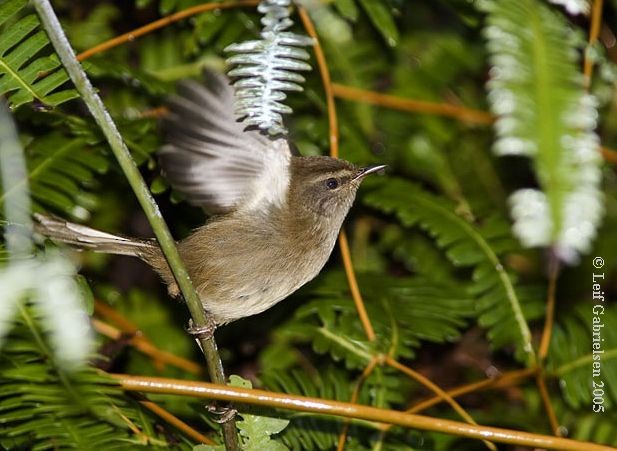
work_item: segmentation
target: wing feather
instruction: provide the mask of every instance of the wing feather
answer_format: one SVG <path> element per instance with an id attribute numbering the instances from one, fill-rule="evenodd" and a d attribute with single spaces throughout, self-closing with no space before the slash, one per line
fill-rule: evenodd
<path id="1" fill-rule="evenodd" d="M 208 71 L 206 85 L 193 81 L 184 81 L 179 84 L 177 95 L 171 98 L 168 105 L 169 112 L 163 123 L 167 141 L 159 152 L 159 160 L 164 173 L 174 187 L 184 195 L 190 203 L 203 207 L 212 212 L 221 213 L 239 209 L 263 208 L 265 203 L 281 204 L 285 198 L 289 181 L 289 165 L 291 154 L 288 143 L 283 139 L 273 140 L 253 130 L 245 131 L 242 124 L 237 122 L 233 109 L 233 91 L 226 77 Z"/>

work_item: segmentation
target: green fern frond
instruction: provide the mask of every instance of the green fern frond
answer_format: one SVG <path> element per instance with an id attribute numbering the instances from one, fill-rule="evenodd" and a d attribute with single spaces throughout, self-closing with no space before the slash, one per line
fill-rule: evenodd
<path id="1" fill-rule="evenodd" d="M 19 445 L 36 450 L 59 449 L 95 449 L 128 450 L 147 446 L 157 450 L 167 448 L 170 431 L 162 431 L 155 425 L 156 421 L 136 401 L 125 395 L 113 381 L 89 367 L 69 375 L 56 367 L 43 340 L 43 336 L 36 326 L 35 310 L 24 308 L 24 315 L 18 319 L 0 355 L 0 415 L 2 422 L 0 429 L 0 446 L 4 449 L 20 449 Z M 176 436 L 178 449 L 191 450 L 190 442 L 181 436 Z M 142 431 L 142 435 L 136 435 L 131 430 L 131 426 L 136 426 Z"/>
<path id="2" fill-rule="evenodd" d="M 352 388 L 347 379 L 345 372 L 330 366 L 322 371 L 310 374 L 297 368 L 286 371 L 269 371 L 263 374 L 261 378 L 264 386 L 271 390 L 327 399 L 350 399 Z M 343 423 L 340 419 L 328 418 L 322 418 L 312 415 L 298 413 L 289 415 L 290 425 L 282 431 L 279 437 L 291 450 L 323 450 L 336 448 L 336 442 Z"/>
<path id="3" fill-rule="evenodd" d="M 106 172 L 110 165 L 100 149 L 92 148 L 84 138 L 67 137 L 58 132 L 54 132 L 30 143 L 26 150 L 28 169 L 28 177 L 34 209 L 38 211 L 51 210 L 74 218 L 85 219 L 93 203 L 83 189 L 94 184 L 96 174 Z M 0 193 L 0 206 L 9 193 Z"/>
<path id="4" fill-rule="evenodd" d="M 614 411 L 610 411 L 600 414 L 589 412 L 586 405 L 583 411 L 567 412 L 559 417 L 561 422 L 571 433 L 569 436 L 573 439 L 583 441 L 589 441 L 613 446 L 617 446 L 617 428 L 614 427 L 617 422 L 617 415 Z"/>
<path id="5" fill-rule="evenodd" d="M 350 374 L 327 362 L 324 367 L 308 368 L 304 365 L 284 369 L 266 370 L 261 379 L 264 385 L 270 390 L 326 399 L 350 400 L 356 379 L 349 380 Z M 316 450 L 335 449 L 343 424 L 341 419 L 298 413 L 289 415 L 290 425 L 278 436 L 291 450 Z M 377 367 L 369 378 L 365 380 L 357 402 L 364 405 L 372 405 L 385 408 L 394 406 L 384 396 L 398 392 L 399 401 L 396 405 L 399 409 L 408 399 L 407 381 L 401 381 L 398 373 L 390 369 Z M 370 449 L 377 432 L 374 425 L 360 421 L 351 421 L 346 449 Z M 411 444 L 426 444 L 427 434 L 407 430 L 391 431 L 382 445 L 384 449 L 410 449 Z M 433 449 L 424 447 L 421 449 Z"/>
<path id="6" fill-rule="evenodd" d="M 85 220 L 97 204 L 97 198 L 91 190 L 97 186 L 100 175 L 107 173 L 110 168 L 110 157 L 106 143 L 101 133 L 91 121 L 72 116 L 61 116 L 62 124 L 57 123 L 57 128 L 66 127 L 68 132 L 57 130 L 29 142 L 25 150 L 28 169 L 27 181 L 30 185 L 34 211 L 49 211 L 80 220 Z M 154 132 L 156 125 L 155 121 L 144 119 L 118 121 L 118 125 L 136 162 L 142 164 L 150 160 L 152 155 L 159 146 L 158 136 Z M 0 208 L 9 193 L 0 192 Z"/>
<path id="7" fill-rule="evenodd" d="M 496 217 L 486 219 L 481 228 L 456 215 L 454 204 L 443 198 L 427 193 L 413 183 L 401 179 L 389 178 L 387 183 L 376 183 L 377 188 L 365 196 L 363 200 L 366 204 L 385 212 L 395 214 L 404 226 L 418 226 L 434 237 L 437 245 L 444 249 L 448 258 L 456 267 L 473 267 L 472 282 L 468 292 L 475 297 L 480 324 L 488 329 L 488 335 L 494 347 L 501 348 L 507 345 L 516 345 L 516 357 L 532 365 L 535 359 L 527 319 L 533 319 L 541 314 L 541 299 L 532 292 L 525 296 L 521 290 L 516 289 L 514 277 L 503 265 L 500 255 L 516 249 L 516 244 L 510 235 L 508 224 Z"/>
<path id="8" fill-rule="evenodd" d="M 368 313 L 378 338 L 377 342 L 368 342 L 357 316 L 357 310 L 347 291 L 345 276 L 340 272 L 331 272 L 321 277 L 311 292 L 314 299 L 297 310 L 293 319 L 277 331 L 286 337 L 311 343 L 313 350 L 319 354 L 328 354 L 336 361 L 343 361 L 348 368 L 363 369 L 371 358 L 379 353 L 408 358 L 415 356 L 414 349 L 419 347 L 422 340 L 439 343 L 455 340 L 467 323 L 466 318 L 474 314 L 473 302 L 461 286 L 439 283 L 418 277 L 410 278 L 397 278 L 365 273 L 358 274 L 359 284 L 364 296 Z"/>
<path id="9" fill-rule="evenodd" d="M 560 385 L 565 401 L 573 408 L 591 409 L 595 388 L 603 401 L 604 411 L 610 411 L 617 403 L 617 306 L 597 303 L 597 307 L 581 303 L 573 313 L 559 320 L 554 330 L 549 355 L 549 363 L 555 374 L 560 380 Z"/>
<path id="10" fill-rule="evenodd" d="M 58 90 L 68 79 L 68 75 L 61 66 L 59 61 L 55 54 L 42 55 L 41 53 L 48 52 L 49 41 L 45 33 L 40 27 L 40 23 L 36 15 L 32 14 L 17 18 L 29 2 L 26 0 L 6 0 L 0 7 L 0 95 L 7 95 L 11 108 L 16 108 L 28 102 L 36 101 L 45 107 L 53 107 L 78 96 L 77 91 L 70 89 Z"/>
<path id="11" fill-rule="evenodd" d="M 512 215 L 515 221 L 514 230 L 525 246 L 553 246 L 561 259 L 570 262 L 576 261 L 579 253 L 588 251 L 603 213 L 603 197 L 600 190 L 601 172 L 601 158 L 598 138 L 595 132 L 597 112 L 594 98 L 585 93 L 583 77 L 578 66 L 577 47 L 580 43 L 562 15 L 537 0 L 522 0 L 517 2 L 505 1 L 483 2 L 484 9 L 489 13 L 485 30 L 492 65 L 488 96 L 493 111 L 498 117 L 495 126 L 498 137 L 494 149 L 499 155 L 519 155 L 531 158 L 541 190 L 527 188 L 515 192 L 511 198 Z"/>

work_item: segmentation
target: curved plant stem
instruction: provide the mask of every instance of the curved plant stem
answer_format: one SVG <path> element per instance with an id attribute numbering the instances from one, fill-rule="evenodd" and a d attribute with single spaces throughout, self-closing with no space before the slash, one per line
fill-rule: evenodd
<path id="1" fill-rule="evenodd" d="M 155 21 L 136 29 L 99 44 L 77 55 L 77 60 L 82 61 L 92 56 L 128 42 L 131 42 L 137 38 L 144 35 L 173 23 L 192 16 L 198 14 L 217 9 L 225 9 L 246 6 L 256 6 L 260 0 L 236 0 L 238 1 L 220 2 L 203 4 L 188 8 Z"/>
<path id="2" fill-rule="evenodd" d="M 349 245 L 345 231 L 341 231 L 339 238 L 339 245 L 344 267 L 350 290 L 359 317 L 364 329 L 366 335 L 369 341 L 373 341 L 377 338 L 373 328 L 362 297 L 357 281 L 351 258 Z"/>
<path id="3" fill-rule="evenodd" d="M 206 314 L 194 288 L 176 247 L 174 241 L 154 199 L 150 193 L 115 124 L 79 63 L 51 5 L 48 0 L 34 0 L 33 3 L 44 27 L 62 63 L 74 84 L 105 136 L 150 223 L 164 255 L 167 260 L 189 309 L 195 328 L 203 327 L 209 324 Z M 199 340 L 206 359 L 211 380 L 219 384 L 225 384 L 224 372 L 213 336 Z M 232 420 L 223 424 L 225 442 L 228 449 L 238 450 L 235 422 Z"/>
<path id="4" fill-rule="evenodd" d="M 9 254 L 10 261 L 14 262 L 20 259 L 31 255 L 33 248 L 31 236 L 33 227 L 30 215 L 31 211 L 31 203 L 25 157 L 17 132 L 8 108 L 4 102 L 4 99 L 0 99 L 0 186 L 3 190 L 0 194 L 0 202 L 7 224 L 4 234 L 6 248 Z M 11 224 L 20 224 L 19 228 L 14 228 Z"/>
<path id="5" fill-rule="evenodd" d="M 314 41 L 313 47 L 326 97 L 329 125 L 330 156 L 334 158 L 339 158 L 339 144 L 338 119 L 336 111 L 332 83 L 326 59 L 313 23 L 305 8 L 300 6 L 298 9 L 298 13 L 301 19 L 303 25 L 307 33 Z"/>
<path id="6" fill-rule="evenodd" d="M 585 50 L 583 68 L 584 81 L 586 90 L 590 90 L 593 68 L 593 60 L 591 57 L 592 47 L 597 42 L 599 35 L 601 26 L 602 18 L 603 0 L 594 0 L 592 5 L 591 20 L 588 44 Z"/>
<path id="7" fill-rule="evenodd" d="M 516 385 L 520 380 L 525 379 L 533 375 L 537 372 L 536 368 L 528 368 L 505 373 L 495 379 L 489 379 L 461 386 L 447 391 L 448 395 L 454 398 L 483 389 L 500 388 Z M 436 396 L 423 401 L 406 410 L 407 413 L 418 413 L 436 405 L 444 401 L 444 397 Z"/>
<path id="8" fill-rule="evenodd" d="M 330 156 L 337 159 L 339 155 L 339 139 L 338 122 L 331 80 L 326 59 L 313 23 L 304 7 L 299 7 L 298 12 L 304 27 L 307 33 L 314 41 L 313 47 L 317 61 L 325 92 L 328 110 L 330 149 Z M 371 341 L 375 340 L 376 336 L 365 307 L 357 282 L 353 266 L 351 259 L 348 241 L 345 232 L 341 231 L 339 238 L 339 245 L 341 252 L 344 267 L 351 293 L 361 322 L 367 338 Z"/>
<path id="9" fill-rule="evenodd" d="M 384 361 L 385 364 L 405 374 L 428 388 L 439 396 L 446 402 L 467 422 L 473 425 L 477 425 L 476 421 L 460 406 L 461 405 L 442 389 L 420 373 L 400 363 L 391 357 L 387 356 Z M 495 445 L 485 440 L 484 442 L 489 449 L 496 450 Z"/>
<path id="10" fill-rule="evenodd" d="M 460 416 L 471 424 L 477 424 L 465 410 L 450 396 L 442 389 L 427 378 L 410 368 L 400 363 L 394 359 L 388 356 L 370 354 L 368 350 L 361 349 L 354 343 L 342 337 L 338 336 L 324 327 L 321 327 L 317 330 L 326 338 L 331 340 L 355 355 L 366 360 L 368 366 L 375 358 L 380 363 L 385 364 L 403 373 L 424 386 L 450 405 Z"/>
<path id="11" fill-rule="evenodd" d="M 191 374 L 199 375 L 203 373 L 202 367 L 198 364 L 192 361 L 183 358 L 162 350 L 158 348 L 153 344 L 139 335 L 129 335 L 129 339 L 128 343 L 136 349 L 146 355 L 152 358 L 155 364 L 164 365 L 171 365 L 181 369 Z M 100 320 L 93 318 L 91 327 L 99 333 L 113 340 L 118 340 L 127 335 L 126 333 Z"/>
<path id="12" fill-rule="evenodd" d="M 556 298 L 556 288 L 559 271 L 559 261 L 553 254 L 549 258 L 549 275 L 547 299 L 545 324 L 544 325 L 542 336 L 538 352 L 538 359 L 542 365 L 548 354 L 554 322 L 554 318 Z"/>
<path id="13" fill-rule="evenodd" d="M 579 368 L 587 366 L 592 364 L 593 360 L 593 354 L 587 354 L 580 357 L 557 368 L 553 371 L 549 373 L 552 376 L 558 377 L 562 377 L 567 374 Z M 617 347 L 612 349 L 607 349 L 602 356 L 602 361 L 605 362 L 609 360 L 617 359 Z"/>
<path id="14" fill-rule="evenodd" d="M 609 163 L 617 165 L 617 151 L 614 150 L 604 146 L 601 146 L 601 152 L 603 157 L 605 161 L 609 162 Z"/>
<path id="15" fill-rule="evenodd" d="M 460 121 L 477 124 L 485 125 L 489 125 L 493 123 L 495 119 L 491 113 L 448 103 L 440 103 L 404 98 L 397 96 L 385 94 L 359 88 L 333 83 L 332 89 L 335 96 L 344 99 L 383 107 L 408 112 L 423 113 L 455 118 Z"/>
<path id="16" fill-rule="evenodd" d="M 375 355 L 369 362 L 363 371 L 361 375 L 357 381 L 354 387 L 350 401 L 350 403 L 354 404 L 356 403 L 365 380 L 369 377 L 379 362 L 379 360 Z M 350 424 L 350 420 L 346 420 L 344 424 L 343 428 L 339 436 L 337 447 L 337 451 L 343 451 L 345 446 L 346 439 Z"/>
<path id="17" fill-rule="evenodd" d="M 555 436 L 561 436 L 559 424 L 554 409 L 550 400 L 550 396 L 544 378 L 543 372 L 540 368 L 536 375 L 536 384 L 538 387 L 541 398 L 552 430 Z"/>
<path id="18" fill-rule="evenodd" d="M 209 444 L 213 445 L 214 441 L 208 437 L 202 434 L 154 402 L 145 399 L 138 402 L 143 406 L 168 423 L 175 427 L 182 432 L 200 443 Z"/>
<path id="19" fill-rule="evenodd" d="M 409 414 L 402 412 L 355 404 L 253 389 L 247 389 L 208 383 L 161 378 L 132 376 L 119 374 L 112 374 L 124 390 L 181 395 L 209 399 L 214 399 L 318 414 L 360 419 L 380 423 L 389 423 L 416 429 L 439 432 L 464 437 L 538 448 L 578 451 L 616 451 L 613 447 L 586 442 L 520 431 L 486 426 L 477 426 L 454 421 Z"/>

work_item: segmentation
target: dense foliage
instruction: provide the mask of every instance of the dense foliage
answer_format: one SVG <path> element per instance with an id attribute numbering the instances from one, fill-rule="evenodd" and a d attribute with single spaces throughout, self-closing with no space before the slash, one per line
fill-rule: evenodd
<path id="1" fill-rule="evenodd" d="M 617 310 L 614 301 L 617 288 L 617 182 L 614 153 L 607 149 L 602 161 L 599 146 L 617 147 L 615 37 L 617 2 L 606 2 L 599 42 L 587 47 L 591 18 L 545 0 L 498 1 L 300 0 L 314 22 L 335 89 L 340 137 L 340 157 L 360 165 L 388 163 L 388 175 L 365 181 L 346 224 L 356 276 L 377 339 L 367 339 L 336 251 L 321 275 L 274 309 L 221 328 L 215 333 L 227 374 L 238 374 L 262 389 L 347 401 L 361 379 L 357 403 L 401 411 L 434 394 L 382 359 L 383 355 L 416 369 L 445 390 L 523 368 L 541 368 L 562 435 L 617 446 Z M 84 107 L 54 52 L 38 19 L 26 0 L 0 0 L 0 94 L 7 99 L 25 151 L 33 211 L 53 214 L 103 230 L 144 237 L 152 234 L 101 132 Z M 139 447 L 190 449 L 198 442 L 146 410 L 140 398 L 120 391 L 105 374 L 91 367 L 69 373 L 54 356 L 40 312 L 25 301 L 14 317 L 0 353 L 0 446 L 4 449 L 135 449 Z M 261 16 L 253 5 L 204 12 L 89 57 L 84 63 L 177 239 L 205 221 L 204 213 L 184 202 L 159 173 L 155 153 L 161 142 L 157 115 L 179 79 L 199 77 L 205 67 L 223 70 L 228 45 L 259 38 Z M 110 318 L 92 309 L 93 299 L 120 312 L 160 349 L 200 362 L 200 351 L 184 331 L 189 316 L 183 304 L 170 300 L 155 274 L 139 261 L 84 252 L 70 255 L 80 266 L 84 308 L 99 321 Z M 197 0 L 57 1 L 52 2 L 77 53 L 108 39 L 201 2 Z M 344 420 L 284 411 L 239 409 L 249 413 L 239 425 L 248 449 L 334 449 L 344 426 Z M 551 435 L 551 425 L 534 376 L 492 391 L 475 391 L 457 400 L 478 423 Z M 313 52 L 303 92 L 288 93 L 287 103 L 294 111 L 284 118 L 292 142 L 302 155 L 328 154 L 330 139 L 324 87 Z M 483 442 L 399 427 L 386 431 L 372 423 L 356 421 L 348 428 L 347 449 L 485 449 Z M 95 365 L 111 372 L 195 379 L 203 377 L 144 356 L 123 336 L 114 340 L 98 334 Z M 149 397 L 199 430 L 220 440 L 213 430 L 219 428 L 200 402 L 161 395 Z M 540 349 L 551 276 L 556 278 L 555 322 L 547 355 Z M 346 87 L 383 92 L 397 98 L 368 105 L 358 93 L 350 100 Z M 446 115 L 423 105 L 402 112 L 404 98 L 446 105 Z M 441 402 L 425 414 L 461 421 L 450 405 Z M 594 373 L 592 340 L 602 337 L 600 375 Z M 590 84 L 582 75 L 584 58 L 595 65 Z M 294 33 L 305 33 L 294 9 Z M 365 379 L 360 376 L 378 357 L 382 358 Z"/>

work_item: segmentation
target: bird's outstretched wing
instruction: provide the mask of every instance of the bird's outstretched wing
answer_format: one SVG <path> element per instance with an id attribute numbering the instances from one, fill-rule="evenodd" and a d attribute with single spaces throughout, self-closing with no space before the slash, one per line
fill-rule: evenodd
<path id="1" fill-rule="evenodd" d="M 289 181 L 289 167 L 291 155 L 288 143 L 282 138 L 273 140 L 255 131 L 245 131 L 243 125 L 237 122 L 233 109 L 233 91 L 226 76 L 207 71 L 205 85 L 194 81 L 184 81 L 179 84 L 178 94 L 170 99 L 168 106 L 169 111 L 164 120 L 166 143 L 159 152 L 159 160 L 164 173 L 174 187 L 184 195 L 190 203 L 200 206 L 213 213 L 223 213 L 239 209 L 263 208 L 269 204 L 281 205 L 285 198 Z"/>

